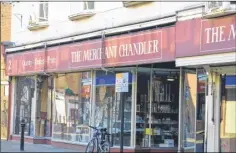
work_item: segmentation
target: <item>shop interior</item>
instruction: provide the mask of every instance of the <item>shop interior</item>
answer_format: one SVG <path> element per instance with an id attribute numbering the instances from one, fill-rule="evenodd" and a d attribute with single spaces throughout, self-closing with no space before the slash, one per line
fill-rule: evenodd
<path id="1" fill-rule="evenodd" d="M 139 66 L 137 70 L 137 94 L 136 111 L 136 148 L 170 148 L 178 146 L 178 124 L 179 88 L 179 70 L 166 67 L 159 68 L 164 65 L 155 64 L 149 65 Z M 166 63 L 167 66 L 171 65 L 171 63 Z"/>
<path id="2" fill-rule="evenodd" d="M 36 109 L 36 117 L 35 124 L 31 126 L 34 134 L 38 137 L 48 137 L 52 136 L 52 140 L 56 140 L 60 141 L 87 144 L 90 138 L 92 130 L 88 128 L 88 124 L 100 127 L 107 127 L 112 134 L 110 139 L 112 146 L 120 146 L 121 112 L 121 101 L 125 101 L 124 106 L 124 146 L 128 147 L 145 148 L 164 148 L 177 147 L 178 143 L 178 111 L 179 77 L 179 69 L 174 68 L 174 63 L 166 63 L 164 64 L 152 64 L 129 67 L 110 68 L 84 72 L 78 72 L 59 74 L 50 79 L 49 77 L 41 78 L 41 83 L 37 85 L 38 94 L 36 96 L 38 104 L 34 104 Z M 116 92 L 116 76 L 119 72 L 128 74 L 128 91 L 123 94 Z M 52 119 L 52 125 L 50 124 Z"/>

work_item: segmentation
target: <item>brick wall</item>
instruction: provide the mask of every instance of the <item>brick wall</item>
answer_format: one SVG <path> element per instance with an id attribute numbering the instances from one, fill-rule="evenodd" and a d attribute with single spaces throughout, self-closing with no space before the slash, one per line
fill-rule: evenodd
<path id="1" fill-rule="evenodd" d="M 5 90 L 5 88 L 8 89 L 7 86 L 8 86 L 7 83 L 8 78 L 7 77 L 5 74 L 5 67 L 4 60 L 2 54 L 2 49 L 0 54 L 1 56 L 1 139 L 6 139 L 7 137 L 7 124 L 8 120 L 7 116 L 8 112 L 8 95 L 6 95 Z M 1 2 L 0 11 L 1 16 L 0 17 L 1 22 L 0 27 L 0 33 L 1 35 L 0 40 L 1 38 L 0 42 L 9 41 L 11 40 L 11 6 L 12 8 L 11 4 L 7 3 Z"/>

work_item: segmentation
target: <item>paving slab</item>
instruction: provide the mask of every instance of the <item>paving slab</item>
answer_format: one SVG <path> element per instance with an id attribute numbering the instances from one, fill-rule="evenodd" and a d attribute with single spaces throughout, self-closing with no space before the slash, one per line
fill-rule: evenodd
<path id="1" fill-rule="evenodd" d="M 71 150 L 67 149 L 59 148 L 49 145 L 43 144 L 34 144 L 25 142 L 24 149 L 24 151 L 20 151 L 20 142 L 18 141 L 11 141 L 1 140 L 1 152 L 85 152 L 83 151 Z"/>

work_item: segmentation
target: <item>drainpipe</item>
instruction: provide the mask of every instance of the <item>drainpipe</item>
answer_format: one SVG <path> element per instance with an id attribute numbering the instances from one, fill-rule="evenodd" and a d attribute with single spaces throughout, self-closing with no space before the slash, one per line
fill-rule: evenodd
<path id="1" fill-rule="evenodd" d="M 178 134 L 179 132 L 178 143 L 178 152 L 180 152 L 178 153 L 183 152 L 183 147 L 184 149 L 183 142 L 183 109 L 184 105 L 183 100 L 184 96 L 183 98 L 184 88 L 184 74 L 183 69 L 184 68 L 180 67 L 179 85 L 179 130 Z"/>

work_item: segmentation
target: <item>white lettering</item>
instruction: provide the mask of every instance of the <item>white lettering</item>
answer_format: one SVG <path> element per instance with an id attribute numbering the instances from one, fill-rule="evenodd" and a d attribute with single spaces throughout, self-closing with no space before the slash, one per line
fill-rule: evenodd
<path id="1" fill-rule="evenodd" d="M 206 27 L 205 32 L 207 32 L 207 42 L 205 43 L 210 43 L 210 32 L 211 28 L 207 28 Z"/>
<path id="2" fill-rule="evenodd" d="M 158 40 L 154 40 L 153 43 L 153 53 L 158 53 Z"/>
<path id="3" fill-rule="evenodd" d="M 211 33 L 212 37 L 212 42 L 211 40 L 212 43 L 220 41 L 219 40 L 219 34 L 218 36 L 219 32 L 219 27 L 216 27 L 212 28 L 211 32 L 212 30 L 212 35 Z"/>
<path id="4" fill-rule="evenodd" d="M 225 38 L 223 37 L 224 33 L 224 30 L 225 26 L 220 26 L 220 41 L 219 39 L 220 42 L 225 41 Z"/>
<path id="5" fill-rule="evenodd" d="M 231 39 L 236 39 L 236 31 L 235 33 L 236 29 L 236 26 L 234 26 L 233 23 L 230 27 L 230 33 L 228 39 L 229 42 Z"/>

